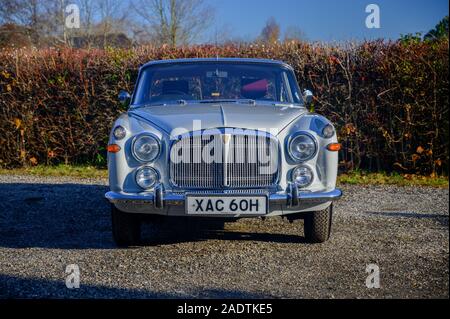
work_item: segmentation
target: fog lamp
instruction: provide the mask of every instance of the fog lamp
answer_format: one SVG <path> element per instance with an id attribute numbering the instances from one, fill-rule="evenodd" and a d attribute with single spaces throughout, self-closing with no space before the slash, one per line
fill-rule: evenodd
<path id="1" fill-rule="evenodd" d="M 154 168 L 147 166 L 137 169 L 135 177 L 137 185 L 143 189 L 147 190 L 153 188 L 159 179 L 159 174 Z"/>
<path id="2" fill-rule="evenodd" d="M 299 187 L 303 188 L 310 185 L 312 183 L 313 179 L 314 176 L 312 171 L 309 167 L 305 166 L 299 166 L 293 170 L 292 175 L 292 181 Z"/>

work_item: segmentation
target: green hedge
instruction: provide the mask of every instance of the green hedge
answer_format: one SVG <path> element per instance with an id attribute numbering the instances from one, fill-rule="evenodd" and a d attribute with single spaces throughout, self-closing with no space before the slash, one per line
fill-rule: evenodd
<path id="1" fill-rule="evenodd" d="M 112 121 L 123 111 L 116 98 L 119 89 L 132 90 L 139 66 L 150 60 L 193 57 L 251 57 L 281 59 L 294 67 L 301 87 L 311 89 L 316 96 L 315 111 L 328 117 L 337 125 L 340 140 L 344 146 L 340 162 L 341 169 L 358 169 L 395 171 L 428 174 L 447 174 L 448 162 L 449 119 L 448 114 L 448 60 L 449 44 L 447 40 L 433 43 L 409 43 L 376 41 L 340 46 L 333 46 L 292 42 L 270 46 L 258 45 L 234 46 L 198 46 L 177 48 L 161 47 L 143 47 L 132 49 L 89 50 L 60 49 L 0 51 L 0 167 L 10 167 L 60 163 L 105 165 L 105 148 Z"/>

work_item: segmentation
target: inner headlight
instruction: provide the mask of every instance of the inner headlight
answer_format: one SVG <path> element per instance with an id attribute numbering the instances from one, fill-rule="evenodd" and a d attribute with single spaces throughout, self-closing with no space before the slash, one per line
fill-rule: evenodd
<path id="1" fill-rule="evenodd" d="M 292 138 L 289 144 L 289 153 L 291 157 L 295 160 L 300 161 L 305 161 L 311 159 L 315 154 L 317 149 L 316 142 L 313 137 L 305 134 L 298 134 Z"/>
<path id="2" fill-rule="evenodd" d="M 146 167 L 141 168 L 136 171 L 136 175 L 135 176 L 136 182 L 141 188 L 145 189 L 149 189 L 154 187 L 154 186 L 157 182 L 159 178 L 159 176 L 156 170 L 151 167 Z"/>
<path id="3" fill-rule="evenodd" d="M 145 163 L 150 162 L 156 159 L 160 152 L 160 144 L 157 138 L 150 135 L 142 135 L 135 138 L 133 142 L 132 149 L 133 156 L 139 161 Z"/>
<path id="4" fill-rule="evenodd" d="M 296 185 L 300 187 L 304 187 L 308 186 L 312 183 L 313 179 L 314 176 L 312 171 L 309 167 L 305 166 L 300 166 L 296 168 L 295 168 L 292 173 L 292 180 Z"/>

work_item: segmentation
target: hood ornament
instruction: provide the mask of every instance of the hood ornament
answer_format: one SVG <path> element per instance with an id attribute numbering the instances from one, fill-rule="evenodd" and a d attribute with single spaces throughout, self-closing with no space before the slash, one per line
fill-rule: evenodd
<path id="1" fill-rule="evenodd" d="M 222 140 L 224 144 L 228 144 L 231 138 L 231 134 L 222 134 Z"/>

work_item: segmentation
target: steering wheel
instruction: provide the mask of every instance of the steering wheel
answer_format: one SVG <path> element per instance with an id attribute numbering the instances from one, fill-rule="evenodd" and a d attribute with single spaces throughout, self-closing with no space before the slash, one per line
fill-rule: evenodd
<path id="1" fill-rule="evenodd" d="M 171 90 L 163 93 L 165 94 L 163 95 L 180 95 L 185 96 L 190 95 L 185 92 L 178 90 Z"/>

